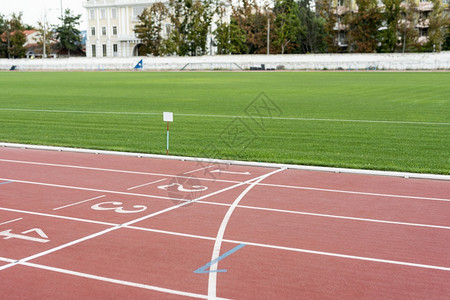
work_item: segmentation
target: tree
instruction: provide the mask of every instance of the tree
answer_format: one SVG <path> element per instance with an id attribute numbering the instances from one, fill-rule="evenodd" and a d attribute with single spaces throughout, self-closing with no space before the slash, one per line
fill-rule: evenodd
<path id="1" fill-rule="evenodd" d="M 56 28 L 56 35 L 59 40 L 60 48 L 68 50 L 68 55 L 70 58 L 70 52 L 81 48 L 81 40 L 80 31 L 75 27 L 80 24 L 79 21 L 81 17 L 81 14 L 77 15 L 73 15 L 70 9 L 65 9 L 64 16 L 59 18 L 63 23 L 62 25 Z"/>
<path id="2" fill-rule="evenodd" d="M 445 51 L 449 51 L 450 49 L 450 26 L 448 26 L 446 33 L 445 42 L 444 42 L 442 50 Z"/>
<path id="3" fill-rule="evenodd" d="M 380 52 L 395 52 L 396 47 L 398 40 L 398 26 L 400 21 L 401 15 L 401 4 L 403 0 L 382 0 L 385 7 L 383 14 L 383 21 L 385 24 L 384 30 L 380 32 L 381 37 L 381 41 Z"/>
<path id="4" fill-rule="evenodd" d="M 288 51 L 292 49 L 295 45 L 297 38 L 300 33 L 304 33 L 306 29 L 304 25 L 300 24 L 299 13 L 299 8 L 297 4 L 294 0 L 276 0 L 274 5 L 275 23 L 275 28 L 274 32 L 277 36 L 274 45 L 281 48 L 281 54 L 284 54 L 286 50 Z"/>
<path id="5" fill-rule="evenodd" d="M 172 26 L 172 29 L 167 40 L 164 41 L 164 54 L 176 54 L 180 56 L 189 55 L 199 55 L 206 54 L 207 39 L 212 19 L 213 12 L 211 2 L 211 0 L 202 1 L 194 0 L 169 0 L 169 14 Z"/>
<path id="6" fill-rule="evenodd" d="M 416 12 L 417 8 L 415 0 L 406 0 L 405 5 L 402 6 L 402 19 L 399 24 L 398 28 L 399 34 L 401 38 L 402 49 L 402 53 L 405 53 L 410 47 L 414 47 L 417 45 L 418 33 L 415 28 L 416 24 Z"/>
<path id="7" fill-rule="evenodd" d="M 299 31 L 297 42 L 299 46 L 299 51 L 302 53 L 311 53 L 324 52 L 326 47 L 324 39 L 325 38 L 324 27 L 324 19 L 317 14 L 311 10 L 310 1 L 306 0 L 301 0 L 298 2 L 299 10 L 298 9 L 300 24 L 302 24 L 302 28 L 305 29 Z"/>
<path id="8" fill-rule="evenodd" d="M 38 28 L 37 29 L 40 34 L 40 37 L 37 43 L 42 49 L 42 51 L 43 57 L 47 57 L 51 52 L 51 42 L 54 38 L 54 32 L 51 28 L 47 22 L 40 22 L 39 20 L 38 24 Z M 45 52 L 44 50 L 45 47 Z"/>
<path id="9" fill-rule="evenodd" d="M 370 53 L 375 52 L 379 39 L 379 28 L 381 24 L 382 18 L 379 8 L 378 8 L 376 0 L 355 0 L 358 7 L 358 11 L 352 15 L 348 15 L 349 32 L 350 40 L 355 52 L 362 53 Z"/>
<path id="10" fill-rule="evenodd" d="M 237 54 L 246 53 L 247 47 L 245 44 L 245 33 L 242 28 L 239 27 L 237 20 L 233 17 L 230 18 L 230 22 L 228 23 L 225 16 L 226 8 L 220 5 L 217 9 L 218 18 L 216 22 L 216 28 L 214 31 L 215 38 L 215 42 L 217 46 L 217 54 Z"/>
<path id="11" fill-rule="evenodd" d="M 337 44 L 337 38 L 335 28 L 336 23 L 337 25 L 337 20 L 336 9 L 333 8 L 333 0 L 317 0 L 316 5 L 316 9 L 323 24 L 323 38 L 326 45 L 327 51 L 333 53 L 337 52 L 339 48 Z"/>
<path id="12" fill-rule="evenodd" d="M 13 58 L 21 58 L 25 57 L 26 50 L 23 45 L 24 45 L 26 41 L 26 37 L 23 31 L 24 30 L 24 26 L 21 19 L 22 17 L 22 13 L 17 14 L 13 13 L 10 20 L 7 19 L 2 16 L 0 18 L 0 22 L 1 30 L 0 28 L 1 38 L 2 42 L 0 44 L 1 48 L 0 50 L 2 57 Z"/>
<path id="13" fill-rule="evenodd" d="M 445 33 L 447 26 L 449 26 L 449 20 L 445 13 L 444 13 L 442 5 L 440 0 L 430 0 L 433 4 L 433 8 L 429 17 L 428 39 L 428 43 L 429 47 L 435 51 L 440 52 L 442 49 L 442 44 L 444 43 Z"/>
<path id="14" fill-rule="evenodd" d="M 207 53 L 207 39 L 210 27 L 212 20 L 213 13 L 212 4 L 210 0 L 205 0 L 201 1 L 194 1 L 190 7 L 188 11 L 187 33 L 187 37 L 189 48 L 190 55 L 194 56 L 197 55 L 203 55 Z"/>
<path id="15" fill-rule="evenodd" d="M 160 2 L 157 2 L 150 7 L 145 9 L 142 14 L 138 16 L 140 24 L 136 26 L 135 32 L 137 33 L 137 37 L 140 38 L 143 44 L 143 51 L 146 53 L 150 53 L 155 56 L 161 55 L 163 51 L 162 47 L 163 43 L 163 38 L 162 34 L 163 26 L 163 21 L 167 18 L 168 12 L 166 5 Z"/>
<path id="16" fill-rule="evenodd" d="M 234 6 L 232 16 L 236 22 L 241 31 L 245 33 L 245 43 L 247 52 L 244 54 L 263 54 L 267 53 L 267 26 L 270 21 L 270 39 L 269 43 L 275 40 L 274 19 L 274 14 L 272 13 L 267 5 L 263 6 L 259 6 L 255 0 L 241 0 L 238 6 Z"/>
<path id="17" fill-rule="evenodd" d="M 7 52 L 6 34 L 5 33 L 7 29 L 7 21 L 4 16 L 5 15 L 0 14 L 0 58 L 4 58 L 7 57 L 8 50 Z"/>

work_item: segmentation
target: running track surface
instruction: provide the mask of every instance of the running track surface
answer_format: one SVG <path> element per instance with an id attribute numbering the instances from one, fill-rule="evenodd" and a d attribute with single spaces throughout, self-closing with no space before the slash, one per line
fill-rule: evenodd
<path id="1" fill-rule="evenodd" d="M 259 298 L 346 299 L 450 299 L 450 181 L 443 181 L 252 167 L 132 157 L 4 148 L 0 149 L 0 299 L 90 299 L 121 298 L 138 299 L 161 298 Z"/>

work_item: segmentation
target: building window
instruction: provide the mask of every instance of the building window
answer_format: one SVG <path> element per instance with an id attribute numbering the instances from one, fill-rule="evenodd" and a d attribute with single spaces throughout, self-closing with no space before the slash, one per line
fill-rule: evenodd
<path id="1" fill-rule="evenodd" d="M 90 9 L 89 12 L 89 19 L 91 20 L 95 20 L 95 11 L 94 9 Z"/>
<path id="2" fill-rule="evenodd" d="M 103 53 L 103 57 L 106 57 L 107 55 L 107 46 L 108 45 L 104 44 L 102 46 Z"/>
<path id="3" fill-rule="evenodd" d="M 96 35 L 96 31 L 95 27 L 91 27 L 91 36 L 95 36 Z"/>
<path id="4" fill-rule="evenodd" d="M 106 34 L 106 27 L 102 26 L 102 35 L 105 36 L 106 36 L 107 32 Z"/>
<path id="5" fill-rule="evenodd" d="M 113 26 L 112 29 L 112 33 L 113 35 L 117 35 L 118 33 L 117 26 Z"/>
<path id="6" fill-rule="evenodd" d="M 115 8 L 111 8 L 111 17 L 112 19 L 116 19 L 117 17 L 117 9 Z"/>
<path id="7" fill-rule="evenodd" d="M 96 57 L 96 45 L 92 45 L 92 57 Z"/>
<path id="8" fill-rule="evenodd" d="M 101 10 L 101 19 L 106 19 L 106 10 L 107 9 L 103 8 Z"/>
<path id="9" fill-rule="evenodd" d="M 118 55 L 118 44 L 113 44 L 113 56 L 117 57 Z"/>

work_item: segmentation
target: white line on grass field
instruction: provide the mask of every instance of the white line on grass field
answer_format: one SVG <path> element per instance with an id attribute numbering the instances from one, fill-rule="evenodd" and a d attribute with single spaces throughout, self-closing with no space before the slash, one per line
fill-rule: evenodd
<path id="1" fill-rule="evenodd" d="M 55 208 L 52 210 L 57 210 L 68 207 L 73 206 L 90 201 L 102 198 L 106 196 L 107 195 L 102 195 L 100 196 L 99 196 L 92 198 L 84 200 L 74 203 L 70 204 Z"/>
<path id="2" fill-rule="evenodd" d="M 283 120 L 304 121 L 311 121 L 334 122 L 346 122 L 369 123 L 405 124 L 430 125 L 450 125 L 450 123 L 444 122 L 434 122 L 412 121 L 384 120 L 369 120 L 347 119 L 338 119 L 316 118 L 287 117 L 275 117 L 253 116 L 244 116 L 222 115 L 200 114 L 189 114 L 177 113 L 178 116 L 193 117 L 220 118 L 250 118 Z M 161 113 L 149 112 L 118 112 L 96 111 L 84 111 L 76 110 L 72 111 L 68 110 L 54 110 L 32 109 L 22 109 L 4 108 L 0 108 L 0 111 L 12 111 L 35 112 L 60 113 L 94 114 L 105 114 L 128 115 L 161 115 Z"/>

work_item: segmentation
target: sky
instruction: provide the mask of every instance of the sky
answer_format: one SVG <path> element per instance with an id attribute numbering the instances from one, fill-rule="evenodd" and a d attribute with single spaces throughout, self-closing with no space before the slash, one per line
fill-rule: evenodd
<path id="1" fill-rule="evenodd" d="M 82 3 L 86 0 L 0 0 L 0 14 L 10 17 L 12 13 L 16 13 L 23 12 L 22 21 L 26 24 L 37 26 L 37 21 L 44 21 L 45 14 L 50 25 L 57 25 L 61 22 L 57 18 L 61 16 L 61 12 L 60 8 L 62 2 L 63 11 L 68 8 L 75 14 L 82 14 L 80 21 L 80 29 L 84 29 L 85 20 L 85 10 L 82 6 Z"/>

